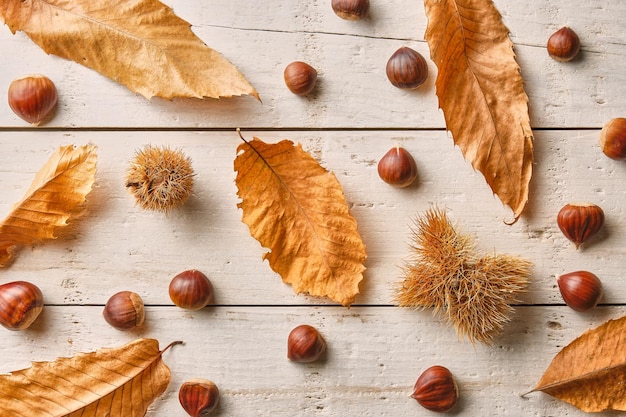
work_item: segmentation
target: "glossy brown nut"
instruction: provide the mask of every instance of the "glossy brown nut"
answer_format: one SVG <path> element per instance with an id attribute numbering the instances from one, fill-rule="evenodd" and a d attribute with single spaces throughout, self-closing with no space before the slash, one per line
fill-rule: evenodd
<path id="1" fill-rule="evenodd" d="M 435 365 L 425 370 L 418 378 L 415 384 L 412 396 L 421 405 L 428 410 L 438 412 L 444 412 L 450 410 L 457 402 L 459 395 L 458 386 L 453 376 L 449 370 L 443 366 Z"/>
<path id="2" fill-rule="evenodd" d="M 598 233 L 604 222 L 604 212 L 600 207 L 592 203 L 569 203 L 562 207 L 557 216 L 557 225 L 566 238 L 573 242 L 577 249 L 585 242 Z"/>
<path id="3" fill-rule="evenodd" d="M 31 283 L 23 281 L 16 281 L 0 285 L 0 324 L 10 330 L 23 330 L 29 327 L 36 319 L 42 311 L 44 304 L 43 294 L 37 286 Z"/>
<path id="4" fill-rule="evenodd" d="M 368 16 L 370 4 L 369 0 L 332 0 L 331 6 L 334 12 L 340 17 L 347 20 L 359 20 L 364 18 Z"/>
<path id="5" fill-rule="evenodd" d="M 32 124 L 37 125 L 44 120 L 49 113 L 53 110 L 57 103 L 58 96 L 56 87 L 52 81 L 46 76 L 39 74 L 34 74 L 13 80 L 8 88 L 8 102 L 10 107 L 14 113 L 24 120 Z"/>
<path id="6" fill-rule="evenodd" d="M 205 416 L 211 413 L 217 406 L 219 402 L 219 389 L 212 381 L 197 378 L 188 380 L 182 384 L 179 390 L 179 401 L 181 405 L 190 416 L 194 417 Z"/>
<path id="7" fill-rule="evenodd" d="M 389 59 L 386 66 L 386 73 L 389 80 L 395 87 L 402 89 L 413 89 L 418 87 L 424 83 L 428 77 L 428 66 L 424 57 L 416 51 L 408 47 L 400 47 Z"/>
<path id="8" fill-rule="evenodd" d="M 402 147 L 394 147 L 387 152 L 380 160 L 377 167 L 378 173 L 381 179 L 387 183 L 395 187 L 402 188 L 409 186 L 414 182 L 418 175 L 417 164 L 411 154 Z"/>
<path id="9" fill-rule="evenodd" d="M 291 331 L 288 337 L 288 351 L 287 355 L 290 360 L 296 362 L 307 363 L 316 361 L 322 356 L 326 349 L 326 344 L 325 340 L 319 332 L 314 327 L 304 324 L 296 327 Z"/>
<path id="10" fill-rule="evenodd" d="M 298 61 L 288 64 L 284 71 L 284 80 L 286 85 L 292 93 L 303 96 L 312 92 L 316 84 L 318 74 L 315 68 L 304 62 Z"/>
<path id="11" fill-rule="evenodd" d="M 591 272 L 585 271 L 576 271 L 561 275 L 557 279 L 557 283 L 563 299 L 568 306 L 576 311 L 583 312 L 588 310 L 596 306 L 602 297 L 603 293 L 603 287 L 599 278 Z"/>
<path id="12" fill-rule="evenodd" d="M 547 44 L 547 49 L 550 56 L 554 59 L 561 62 L 565 62 L 573 60 L 578 54 L 580 50 L 580 39 L 574 31 L 568 27 L 563 27 L 549 37 Z"/>
<path id="13" fill-rule="evenodd" d="M 142 298 L 136 293 L 129 291 L 120 291 L 109 298 L 103 310 L 103 317 L 110 325 L 120 330 L 128 330 L 142 325 L 145 318 L 145 310 Z"/>
<path id="14" fill-rule="evenodd" d="M 198 310 L 213 302 L 213 298 L 214 294 L 213 287 L 207 276 L 198 270 L 193 269 L 184 271 L 174 277 L 171 281 L 169 287 L 169 295 L 173 303 L 179 307 L 191 310 Z"/>
<path id="15" fill-rule="evenodd" d="M 605 125 L 601 131 L 599 140 L 602 151 L 608 157 L 615 160 L 626 160 L 626 118 L 614 118 L 605 124 Z"/>

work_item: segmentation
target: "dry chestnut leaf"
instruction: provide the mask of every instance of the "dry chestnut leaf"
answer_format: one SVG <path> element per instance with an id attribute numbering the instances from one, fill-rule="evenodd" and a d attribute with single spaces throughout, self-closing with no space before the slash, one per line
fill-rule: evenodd
<path id="1" fill-rule="evenodd" d="M 84 206 L 87 194 L 91 191 L 95 178 L 97 157 L 95 145 L 88 145 L 77 147 L 70 145 L 60 147 L 49 159 L 37 174 L 22 200 L 16 204 L 11 212 L 0 224 L 0 267 L 7 266 L 14 256 L 18 248 L 37 244 L 49 239 L 55 239 L 55 229 L 66 226 L 69 219 L 79 213 Z"/>
<path id="2" fill-rule="evenodd" d="M 626 337 L 626 316 L 617 319 L 607 321 L 596 328 L 585 332 L 566 346 L 555 356 L 536 386 L 531 392 L 541 391 L 561 400 L 571 404 L 585 412 L 601 412 L 607 410 L 626 411 L 626 351 L 622 343 Z"/>
<path id="3" fill-rule="evenodd" d="M 342 188 L 336 177 L 324 168 L 299 145 L 295 146 L 292 141 L 284 140 L 276 144 L 268 144 L 255 137 L 252 141 L 242 143 L 238 148 L 233 168 L 237 172 L 236 183 L 241 201 L 237 206 L 243 210 L 243 220 L 249 227 L 251 235 L 259 241 L 263 247 L 271 250 L 263 255 L 270 262 L 270 267 L 280 275 L 285 283 L 291 284 L 295 292 L 327 297 L 346 306 L 351 305 L 359 292 L 358 283 L 362 280 L 366 255 L 365 247 L 358 232 L 356 220 L 350 213 Z"/>
<path id="4" fill-rule="evenodd" d="M 250 95 L 259 98 L 258 94 L 237 68 L 216 51 L 210 48 L 190 30 L 192 25 L 175 15 L 171 8 L 156 0 L 139 0 L 131 2 L 124 0 L 6 0 L 0 7 L 0 17 L 13 33 L 22 31 L 47 53 L 69 59 L 94 70 L 148 98 L 155 96 L 167 99 L 178 97 L 205 98 L 214 98 Z"/>
<path id="5" fill-rule="evenodd" d="M 517 296 L 526 289 L 530 275 L 532 263 L 524 259 L 508 255 L 478 253 L 472 236 L 460 234 L 449 220 L 445 211 L 437 209 L 430 209 L 416 220 L 415 226 L 412 231 L 412 258 L 406 261 L 403 271 L 404 279 L 396 288 L 396 300 L 400 306 L 418 309 L 433 308 L 435 314 L 440 316 L 455 328 L 460 337 L 465 337 L 471 342 L 481 342 L 489 345 L 495 336 L 501 332 L 513 312 L 511 304 L 517 301 Z"/>
<path id="6" fill-rule="evenodd" d="M 80 353 L 70 358 L 59 358 L 52 362 L 36 362 L 29 368 L 0 376 L 0 416 L 38 416 L 61 417 L 76 416 L 89 417 L 102 416 L 117 417 L 144 416 L 150 404 L 165 391 L 171 380 L 170 370 L 162 359 L 162 353 L 171 346 L 181 342 L 174 342 L 161 351 L 158 347 L 158 341 L 154 339 L 139 339 L 117 348 L 104 348 L 92 353 Z"/>
<path id="7" fill-rule="evenodd" d="M 523 81 L 514 53 L 508 30 L 502 22 L 502 17 L 491 0 L 477 0 L 469 2 L 465 0 L 425 0 L 428 25 L 425 37 L 429 45 L 432 59 L 438 67 L 436 89 L 440 107 L 443 111 L 447 128 L 451 133 L 454 140 L 475 169 L 482 173 L 492 190 L 502 202 L 512 209 L 517 221 L 527 203 L 533 163 L 533 139 L 528 110 L 528 98 L 523 87 Z"/>

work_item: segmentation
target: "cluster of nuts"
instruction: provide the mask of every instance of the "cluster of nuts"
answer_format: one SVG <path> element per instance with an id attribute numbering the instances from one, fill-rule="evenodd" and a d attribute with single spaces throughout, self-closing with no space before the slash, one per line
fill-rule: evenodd
<path id="1" fill-rule="evenodd" d="M 392 54 L 386 65 L 386 73 L 391 84 L 400 89 L 415 89 L 424 83 L 428 77 L 428 66 L 424 57 L 418 52 L 404 45 Z M 318 76 L 317 70 L 306 62 L 294 61 L 285 67 L 283 75 L 286 86 L 292 93 L 302 96 L 307 95 L 313 91 L 317 82 Z M 360 20 L 369 16 L 370 0 L 332 0 L 331 6 L 336 15 L 347 20 Z"/>

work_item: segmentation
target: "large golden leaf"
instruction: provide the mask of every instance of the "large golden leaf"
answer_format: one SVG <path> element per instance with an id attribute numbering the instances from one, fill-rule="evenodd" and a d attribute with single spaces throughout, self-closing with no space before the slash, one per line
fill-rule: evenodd
<path id="1" fill-rule="evenodd" d="M 237 69 L 217 52 L 210 48 L 191 31 L 189 23 L 176 16 L 172 9 L 156 0 L 3 0 L 0 4 L 0 15 L 12 32 L 23 31 L 46 52 L 77 62 L 98 72 L 148 98 L 156 96 L 168 99 L 176 97 L 215 98 L 248 94 L 258 98 L 257 92 Z"/>
<path id="2" fill-rule="evenodd" d="M 626 411 L 626 350 L 624 344 L 626 337 L 626 316 L 619 319 L 608 321 L 596 328 L 585 332 L 564 348 L 556 355 L 533 391 L 542 391 L 559 399 L 569 403 L 586 412 L 600 412 L 604 410 L 613 410 Z"/>
<path id="3" fill-rule="evenodd" d="M 87 195 L 91 190 L 95 179 L 97 155 L 95 146 L 87 145 L 80 147 L 69 145 L 60 147 L 49 159 L 36 175 L 34 180 L 21 201 L 17 203 L 11 212 L 0 224 L 0 267 L 5 266 L 11 261 L 18 248 L 36 244 L 48 239 L 53 239 L 57 228 L 66 226 L 68 219 L 79 212 L 83 207 Z"/>
<path id="4" fill-rule="evenodd" d="M 357 222 L 350 213 L 342 188 L 335 176 L 324 168 L 298 145 L 288 140 L 284 140 L 276 144 L 267 144 L 257 138 L 239 145 L 234 167 L 237 172 L 236 183 L 241 201 L 238 205 L 243 211 L 243 220 L 249 227 L 252 236 L 271 251 L 264 254 L 264 259 L 268 259 L 272 269 L 281 275 L 284 282 L 292 285 L 295 292 L 327 297 L 346 306 L 351 305 L 359 291 L 358 286 L 365 268 L 363 264 L 366 258 L 365 247 L 357 230 Z"/>
<path id="5" fill-rule="evenodd" d="M 53 362 L 36 362 L 29 368 L 6 375 L 0 375 L 0 415 L 15 417 L 94 417 L 98 416 L 119 417 L 144 416 L 150 404 L 165 391 L 170 382 L 171 376 L 169 369 L 162 359 L 162 353 L 159 349 L 157 339 L 139 339 L 118 348 L 106 348 L 90 353 L 82 353 L 70 358 L 60 358 Z"/>
<path id="6" fill-rule="evenodd" d="M 532 134 L 528 112 L 528 101 L 508 30 L 503 23 L 501 16 L 491 0 L 424 0 L 428 22 L 425 36 L 430 48 L 431 57 L 438 68 L 436 87 L 440 107 L 443 111 L 447 127 L 456 143 L 475 169 L 481 172 L 494 193 L 513 210 L 516 220 L 520 216 L 528 200 L 529 184 L 532 175 L 533 153 Z"/>

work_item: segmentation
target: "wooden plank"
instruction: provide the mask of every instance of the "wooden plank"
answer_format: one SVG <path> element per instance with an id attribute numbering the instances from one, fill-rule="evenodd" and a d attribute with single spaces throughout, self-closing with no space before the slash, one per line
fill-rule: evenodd
<path id="1" fill-rule="evenodd" d="M 216 285 L 216 303 L 227 305 L 256 304 L 325 304 L 327 300 L 295 295 L 262 259 L 263 250 L 242 222 L 234 180 L 233 163 L 240 140 L 234 131 L 192 132 L 25 131 L 0 133 L 0 208 L 4 214 L 20 199 L 39 168 L 58 145 L 92 143 L 98 146 L 99 160 L 96 186 L 89 196 L 88 211 L 69 231 L 66 238 L 22 251 L 14 264 L 2 271 L 6 280 L 27 279 L 42 287 L 50 304 L 102 304 L 117 290 L 135 290 L 151 304 L 171 304 L 166 290 L 171 278 L 186 268 L 202 269 Z M 503 223 L 513 216 L 492 194 L 481 175 L 473 171 L 444 131 L 295 131 L 243 132 L 247 137 L 258 136 L 269 143 L 288 138 L 300 143 L 325 167 L 335 173 L 342 186 L 368 251 L 367 270 L 356 304 L 393 304 L 393 286 L 401 279 L 400 265 L 409 257 L 410 227 L 416 216 L 434 205 L 446 209 L 461 231 L 475 236 L 480 249 L 522 256 L 535 263 L 532 284 L 520 301 L 527 304 L 563 304 L 555 283 L 555 275 L 582 268 L 596 273 L 606 283 L 604 303 L 626 303 L 622 277 L 626 246 L 625 190 L 626 170 L 622 163 L 605 158 L 597 143 L 598 131 L 538 131 L 536 137 L 536 169 L 527 213 L 512 227 Z M 179 147 L 191 158 L 197 175 L 195 193 L 186 206 L 167 215 L 140 210 L 124 186 L 124 176 L 135 151 L 146 144 Z M 574 201 L 591 201 L 604 208 L 607 224 L 599 236 L 577 251 L 556 226 L 556 216 L 562 205 Z M 380 180 L 376 167 L 379 157 L 398 143 L 415 156 L 419 169 L 418 183 L 407 189 L 394 189 Z"/>
<path id="2" fill-rule="evenodd" d="M 320 0 L 300 5 L 278 0 L 254 4 L 221 0 L 210 5 L 177 1 L 172 4 L 177 13 L 191 22 L 198 36 L 240 68 L 261 95 L 263 104 L 249 97 L 220 100 L 148 100 L 78 64 L 47 56 L 23 34 L 12 35 L 8 30 L 0 31 L 0 55 L 13 57 L 0 63 L 0 84 L 7 88 L 12 79 L 33 72 L 42 72 L 55 80 L 60 94 L 58 111 L 47 127 L 200 127 L 223 128 L 240 127 L 261 128 L 444 128 L 444 121 L 437 105 L 434 83 L 437 68 L 429 61 L 431 77 L 419 90 L 409 92 L 398 90 L 387 81 L 384 69 L 387 59 L 400 46 L 409 45 L 428 57 L 428 48 L 423 38 L 427 18 L 421 6 L 410 2 L 384 2 L 374 5 L 371 19 L 364 22 L 346 22 L 334 15 L 327 2 Z M 496 2 L 512 34 L 530 102 L 532 127 L 600 127 L 611 118 L 623 115 L 626 99 L 616 85 L 626 84 L 622 63 L 626 54 L 626 40 L 617 17 L 626 14 L 626 2 L 613 0 L 597 5 L 581 0 L 567 2 L 554 0 L 528 3 Z M 282 70 L 292 60 L 306 60 L 321 71 L 319 87 L 312 96 L 304 98 L 292 95 L 283 84 Z M 546 53 L 545 44 L 550 34 L 564 24 L 572 25 L 582 38 L 583 52 L 580 59 L 566 64 L 555 62 Z M 7 108 L 0 113 L 0 126 L 27 127 Z"/>
<path id="3" fill-rule="evenodd" d="M 107 325 L 100 315 L 101 307 L 68 307 L 46 306 L 42 315 L 29 330 L 18 332 L 3 331 L 0 346 L 3 356 L 0 372 L 8 372 L 29 366 L 30 361 L 48 361 L 104 347 L 115 347 L 140 337 L 155 337 L 164 346 L 174 340 L 184 340 L 185 344 L 174 347 L 163 355 L 172 372 L 172 381 L 166 393 L 154 403 L 148 416 L 184 415 L 177 398 L 178 387 L 187 379 L 198 377 L 212 379 L 222 391 L 219 415 L 255 416 L 262 415 L 287 416 L 337 416 L 342 415 L 407 416 L 428 415 L 410 396 L 415 381 L 422 371 L 432 365 L 447 366 L 455 376 L 460 388 L 460 400 L 454 412 L 461 415 L 567 415 L 572 417 L 587 415 L 540 392 L 521 398 L 522 394 L 532 389 L 558 351 L 583 332 L 611 318 L 621 317 L 626 311 L 623 307 L 600 308 L 583 315 L 562 307 L 521 307 L 503 335 L 491 347 L 459 341 L 453 331 L 444 327 L 427 312 L 417 313 L 390 307 L 356 307 L 349 309 L 338 307 L 217 307 L 189 313 L 173 307 L 148 307 L 145 329 L 129 333 L 120 332 Z M 302 322 L 317 327 L 328 342 L 328 353 L 322 361 L 309 364 L 290 363 L 286 357 L 286 342 L 289 331 Z"/>

